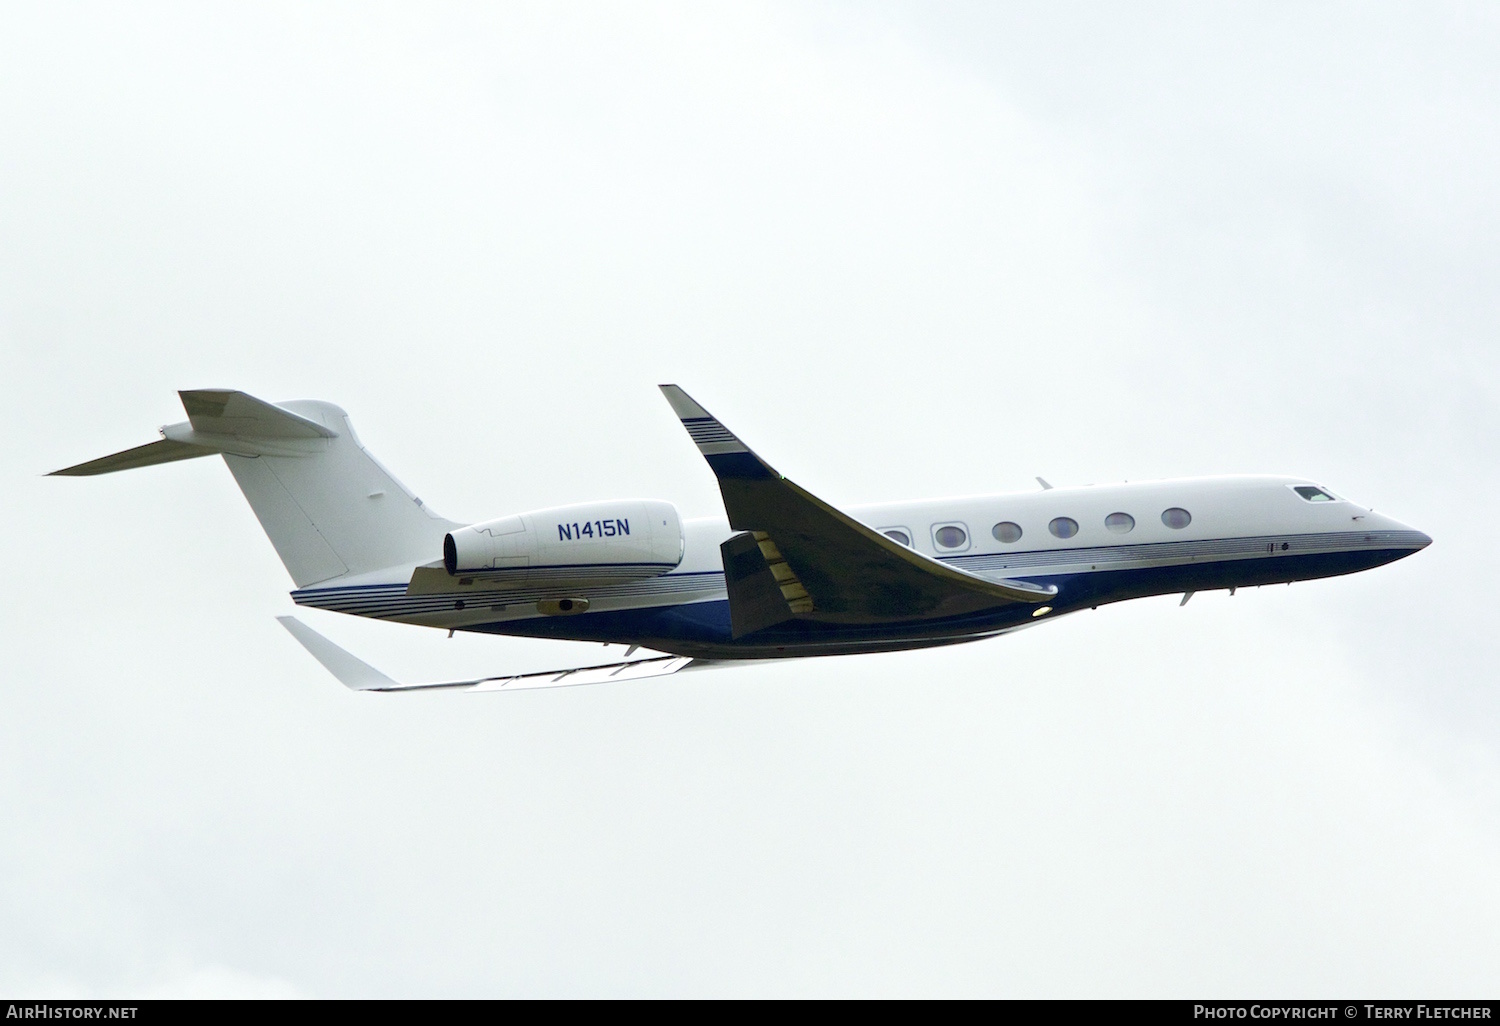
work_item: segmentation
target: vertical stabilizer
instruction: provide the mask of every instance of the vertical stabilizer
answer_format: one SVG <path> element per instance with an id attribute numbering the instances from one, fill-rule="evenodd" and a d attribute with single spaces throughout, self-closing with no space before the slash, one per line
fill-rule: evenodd
<path id="1" fill-rule="evenodd" d="M 233 390 L 198 390 L 179 393 L 190 421 L 162 428 L 163 440 L 56 472 L 66 476 L 91 475 L 220 453 L 298 588 L 334 578 L 441 558 L 443 535 L 457 526 L 430 511 L 362 447 L 343 409 L 329 403 L 304 399 L 274 405 Z"/>

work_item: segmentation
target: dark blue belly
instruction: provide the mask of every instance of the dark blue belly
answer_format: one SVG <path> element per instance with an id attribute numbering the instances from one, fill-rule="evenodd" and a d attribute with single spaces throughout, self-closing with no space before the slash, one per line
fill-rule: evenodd
<path id="1" fill-rule="evenodd" d="M 642 645 L 648 648 L 705 658 L 768 658 L 859 653 L 926 647 L 977 640 L 1033 621 L 1037 606 L 1016 604 L 940 620 L 854 625 L 792 620 L 735 640 L 731 633 L 728 601 L 715 601 L 504 622 L 468 629 L 508 635 Z M 1132 599 L 1157 595 L 1284 583 L 1359 572 L 1409 555 L 1415 550 L 1404 548 L 1304 554 L 1022 578 L 1034 583 L 1057 585 L 1058 591 L 1047 617 Z"/>

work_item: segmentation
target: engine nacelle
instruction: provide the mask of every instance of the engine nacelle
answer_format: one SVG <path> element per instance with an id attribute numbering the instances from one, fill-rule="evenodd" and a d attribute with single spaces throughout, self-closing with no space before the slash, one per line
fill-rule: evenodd
<path id="1" fill-rule="evenodd" d="M 681 562 L 685 541 L 677 509 L 670 503 L 651 500 L 624 500 L 557 507 L 510 516 L 453 531 L 444 538 L 444 566 L 450 575 L 521 585 L 554 584 L 601 585 L 647 579 L 667 573 Z"/>

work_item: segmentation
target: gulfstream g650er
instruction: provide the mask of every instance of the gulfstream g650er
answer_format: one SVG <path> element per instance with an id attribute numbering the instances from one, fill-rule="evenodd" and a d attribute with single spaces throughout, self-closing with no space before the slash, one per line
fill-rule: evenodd
<path id="1" fill-rule="evenodd" d="M 234 390 L 180 392 L 189 420 L 162 428 L 163 439 L 55 473 L 86 476 L 215 454 L 222 455 L 298 588 L 291 595 L 299 605 L 446 629 L 625 644 L 627 661 L 568 670 L 429 684 L 398 684 L 291 617 L 279 619 L 332 674 L 355 690 L 446 688 L 506 690 L 634 679 L 735 660 L 877 652 L 972 641 L 1032 625 L 1078 610 L 1145 596 L 1271 584 L 1353 573 L 1403 558 L 1431 543 L 1426 535 L 1299 478 L 1219 476 L 1032 492 L 837 509 L 780 475 L 678 387 L 666 384 L 661 390 L 718 479 L 727 516 L 684 521 L 666 500 L 626 499 L 523 512 L 468 526 L 444 520 L 411 494 L 361 446 L 343 409 L 322 401 L 268 403 Z M 669 654 L 630 660 L 636 647 Z"/>

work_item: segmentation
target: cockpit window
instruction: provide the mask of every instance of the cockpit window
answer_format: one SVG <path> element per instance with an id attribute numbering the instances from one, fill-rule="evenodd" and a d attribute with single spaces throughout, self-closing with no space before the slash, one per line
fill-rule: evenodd
<path id="1" fill-rule="evenodd" d="M 1306 501 L 1315 502 L 1328 502 L 1337 501 L 1334 496 L 1320 488 L 1313 486 L 1295 486 L 1293 490 Z"/>

